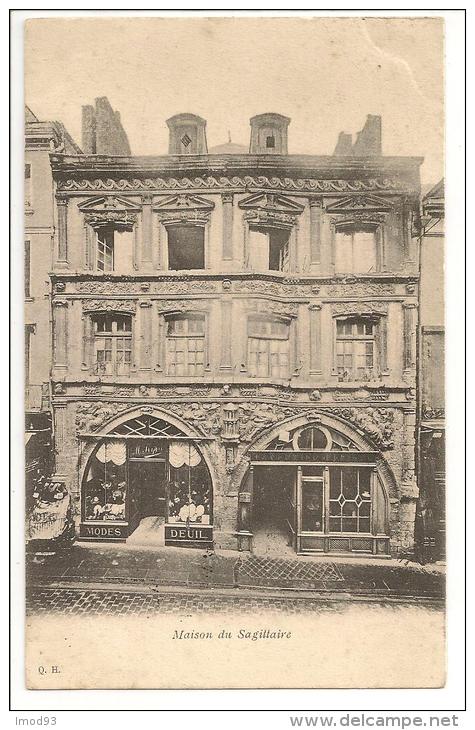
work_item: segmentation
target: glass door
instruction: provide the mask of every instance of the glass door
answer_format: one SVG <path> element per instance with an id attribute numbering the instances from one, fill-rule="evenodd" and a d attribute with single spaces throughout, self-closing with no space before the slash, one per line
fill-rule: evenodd
<path id="1" fill-rule="evenodd" d="M 285 493 L 286 495 L 286 522 L 288 537 L 288 544 L 293 547 L 294 550 L 297 550 L 298 518 L 297 502 L 298 486 L 298 473 L 296 469 L 293 480 L 289 482 Z"/>

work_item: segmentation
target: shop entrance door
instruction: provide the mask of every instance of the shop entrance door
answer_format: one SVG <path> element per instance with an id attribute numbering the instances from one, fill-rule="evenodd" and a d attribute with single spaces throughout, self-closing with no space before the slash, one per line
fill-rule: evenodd
<path id="1" fill-rule="evenodd" d="M 154 516 L 166 518 L 166 465 L 164 460 L 152 459 L 135 459 L 129 461 L 129 483 L 135 497 L 134 501 L 140 518 Z"/>
<path id="2" fill-rule="evenodd" d="M 256 554 L 278 555 L 293 554 L 296 546 L 296 539 L 297 527 L 295 523 L 296 515 L 296 469 L 292 466 L 259 466 L 254 469 L 254 488 L 252 528 L 253 536 L 253 549 Z"/>

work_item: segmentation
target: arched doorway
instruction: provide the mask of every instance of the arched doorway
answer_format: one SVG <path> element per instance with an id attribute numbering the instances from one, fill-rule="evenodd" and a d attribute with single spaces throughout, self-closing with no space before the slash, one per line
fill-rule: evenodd
<path id="1" fill-rule="evenodd" d="M 369 449 L 357 439 L 341 431 L 332 424 L 320 421 L 312 423 L 302 419 L 300 423 L 291 427 L 283 425 L 276 435 L 250 449 L 250 469 L 243 479 L 241 494 L 251 507 L 243 510 L 248 523 L 240 525 L 242 535 L 255 552 L 286 555 L 289 551 L 300 553 L 343 553 L 389 555 L 388 497 L 383 480 L 379 472 L 380 453 Z"/>
<path id="2" fill-rule="evenodd" d="M 109 432 L 98 437 L 87 462 L 82 481 L 80 536 L 89 539 L 123 540 L 132 535 L 139 525 L 146 521 L 157 532 L 153 544 L 212 546 L 213 499 L 211 475 L 196 439 L 187 435 L 177 426 L 151 414 L 141 414 L 116 426 Z"/>

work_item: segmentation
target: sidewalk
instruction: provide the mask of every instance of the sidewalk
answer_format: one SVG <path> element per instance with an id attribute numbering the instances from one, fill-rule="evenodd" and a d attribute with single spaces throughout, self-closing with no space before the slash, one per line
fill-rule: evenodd
<path id="1" fill-rule="evenodd" d="M 143 548 L 123 544 L 83 543 L 74 545 L 70 553 L 50 557 L 41 562 L 29 561 L 27 565 L 27 586 L 52 585 L 70 586 L 89 584 L 111 586 L 175 586 L 212 589 L 224 588 L 299 591 L 367 596 L 443 599 L 445 592 L 444 566 L 422 566 L 395 560 L 382 560 L 367 558 L 336 558 L 325 556 L 296 556 L 290 559 L 229 551 L 204 552 L 196 549 L 165 547 Z"/>

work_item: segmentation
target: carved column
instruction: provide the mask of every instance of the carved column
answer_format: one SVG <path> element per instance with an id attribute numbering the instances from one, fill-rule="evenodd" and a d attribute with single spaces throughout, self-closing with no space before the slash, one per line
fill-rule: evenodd
<path id="1" fill-rule="evenodd" d="M 141 332 L 140 339 L 140 369 L 151 369 L 152 338 L 152 307 L 151 302 L 141 302 L 140 305 Z"/>
<path id="2" fill-rule="evenodd" d="M 321 354 L 321 305 L 317 304 L 313 304 L 309 306 L 309 336 L 310 346 L 309 369 L 310 375 L 319 375 L 322 373 Z"/>
<path id="3" fill-rule="evenodd" d="M 229 193 L 223 193 L 222 196 L 223 221 L 222 219 L 222 260 L 233 260 L 233 194 Z"/>
<path id="4" fill-rule="evenodd" d="M 323 207 L 323 203 L 322 198 L 317 197 L 309 198 L 310 212 L 310 265 L 321 264 L 321 222 Z"/>
<path id="5" fill-rule="evenodd" d="M 253 488 L 254 475 L 252 466 L 250 466 L 246 480 L 245 491 L 240 491 L 238 499 L 238 550 L 252 550 L 252 511 Z"/>
<path id="6" fill-rule="evenodd" d="M 53 307 L 54 361 L 55 368 L 67 368 L 67 301 L 63 300 L 57 300 L 53 302 Z"/>
<path id="7" fill-rule="evenodd" d="M 142 199 L 142 226 L 141 255 L 140 259 L 142 264 L 149 265 L 153 264 L 152 263 L 152 196 L 144 196 Z"/>
<path id="8" fill-rule="evenodd" d="M 66 198 L 59 197 L 55 200 L 57 201 L 58 221 L 58 254 L 57 263 L 61 265 L 68 265 L 68 251 L 67 228 L 68 204 L 68 199 Z"/>
<path id="9" fill-rule="evenodd" d="M 415 325 L 414 321 L 416 305 L 412 302 L 407 304 L 403 304 L 403 340 L 404 346 L 403 353 L 404 357 L 403 358 L 404 370 L 409 370 L 415 368 L 415 345 L 414 347 Z"/>
<path id="10" fill-rule="evenodd" d="M 220 370 L 231 370 L 232 366 L 232 300 L 230 297 L 222 298 L 221 305 L 221 355 Z"/>

